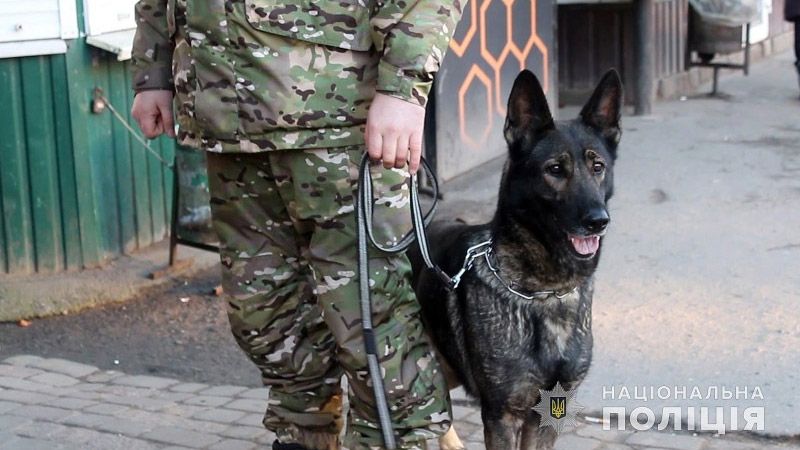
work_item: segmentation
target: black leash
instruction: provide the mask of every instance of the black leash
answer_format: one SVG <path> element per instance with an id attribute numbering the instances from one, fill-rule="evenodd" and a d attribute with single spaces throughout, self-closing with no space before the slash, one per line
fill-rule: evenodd
<path id="1" fill-rule="evenodd" d="M 375 401 L 385 446 L 389 450 L 396 450 L 396 443 L 377 353 L 377 344 L 372 322 L 371 295 L 369 287 L 368 240 L 380 251 L 391 253 L 398 253 L 406 250 L 416 238 L 423 259 L 427 267 L 433 270 L 446 286 L 452 286 L 452 279 L 431 261 L 425 229 L 432 219 L 438 202 L 438 180 L 425 158 L 420 161 L 431 183 L 433 194 L 433 204 L 428 212 L 423 215 L 420 204 L 417 180 L 413 174 L 408 179 L 413 230 L 406 234 L 393 246 L 385 247 L 375 241 L 372 227 L 373 205 L 374 201 L 369 156 L 364 152 L 360 166 L 356 204 L 357 214 L 359 283 L 362 328 L 370 376 L 373 386 Z"/>

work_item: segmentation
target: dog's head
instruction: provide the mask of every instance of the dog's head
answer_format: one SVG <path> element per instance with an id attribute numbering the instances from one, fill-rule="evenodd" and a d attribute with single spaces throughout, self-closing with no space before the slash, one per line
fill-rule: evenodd
<path id="1" fill-rule="evenodd" d="M 617 146 L 621 136 L 620 121 L 622 102 L 622 83 L 616 71 L 611 70 L 605 74 L 577 119 L 555 122 L 552 118 L 545 95 L 537 78 L 532 72 L 525 70 L 516 79 L 509 99 L 504 134 L 509 146 L 509 160 L 504 178 L 504 203 L 514 220 L 542 237 L 551 247 L 551 251 L 579 260 L 592 260 L 598 252 L 601 239 L 610 220 L 606 205 L 613 191 L 613 164 L 617 155 Z"/>

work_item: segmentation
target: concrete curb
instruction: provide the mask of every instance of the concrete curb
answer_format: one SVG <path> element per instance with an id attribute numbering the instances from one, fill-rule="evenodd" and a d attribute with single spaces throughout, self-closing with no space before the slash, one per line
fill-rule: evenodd
<path id="1" fill-rule="evenodd" d="M 147 276 L 152 272 L 165 267 L 168 259 L 168 242 L 162 242 L 130 255 L 120 257 L 102 268 L 52 274 L 14 275 L 0 275 L 0 322 L 11 321 L 72 313 L 90 307 L 127 301 L 147 289 L 161 285 L 172 279 L 169 275 L 158 279 L 151 279 Z M 179 247 L 179 259 L 193 259 L 193 265 L 177 273 L 186 276 L 218 264 L 217 254 L 186 247 Z"/>

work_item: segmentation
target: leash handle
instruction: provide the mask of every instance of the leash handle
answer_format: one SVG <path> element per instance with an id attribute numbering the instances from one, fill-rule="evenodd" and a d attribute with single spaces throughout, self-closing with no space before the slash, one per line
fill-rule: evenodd
<path id="1" fill-rule="evenodd" d="M 389 253 L 399 253 L 409 248 L 417 236 L 416 219 L 414 222 L 415 228 L 406 234 L 394 245 L 386 247 L 376 241 L 373 231 L 372 225 L 373 205 L 374 199 L 373 195 L 371 174 L 369 169 L 370 161 L 368 155 L 364 153 L 360 164 L 358 184 L 360 207 L 364 209 L 366 220 L 366 231 L 372 245 L 381 251 Z M 431 183 L 433 194 L 433 203 L 429 211 L 422 216 L 422 222 L 425 226 L 429 225 L 437 208 L 439 187 L 438 182 L 427 160 L 421 158 L 421 164 Z M 415 209 L 420 210 L 416 176 L 412 174 L 408 180 L 412 216 L 414 220 Z"/>
<path id="2" fill-rule="evenodd" d="M 425 158 L 421 158 L 421 165 L 431 184 L 433 198 L 433 202 L 429 210 L 423 215 L 419 197 L 418 180 L 414 174 L 410 175 L 408 182 L 410 194 L 410 205 L 413 229 L 404 235 L 395 245 L 386 247 L 377 242 L 374 235 L 372 225 L 373 205 L 374 199 L 372 191 L 372 182 L 369 168 L 370 162 L 368 155 L 364 153 L 361 160 L 358 183 L 359 201 L 359 208 L 364 210 L 366 233 L 372 245 L 383 252 L 392 253 L 397 253 L 407 250 L 416 238 L 421 256 L 427 268 L 431 269 L 449 290 L 455 289 L 455 282 L 441 268 L 434 264 L 431 257 L 425 227 L 430 224 L 437 208 L 439 189 L 438 180 L 432 168 Z"/>

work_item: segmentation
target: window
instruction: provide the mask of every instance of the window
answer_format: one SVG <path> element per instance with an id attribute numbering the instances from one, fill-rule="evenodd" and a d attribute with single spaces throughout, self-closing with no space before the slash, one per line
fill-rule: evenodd
<path id="1" fill-rule="evenodd" d="M 116 54 L 118 60 L 125 60 L 130 58 L 132 44 L 136 26 L 134 15 L 134 7 L 137 0 L 84 0 L 85 8 L 87 40 L 88 44 Z"/>
<path id="2" fill-rule="evenodd" d="M 66 45 L 63 39 L 72 39 L 78 36 L 76 8 L 75 0 L 40 0 L 34 1 L 0 0 L 0 58 L 4 58 L 61 53 L 66 53 Z"/>

